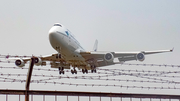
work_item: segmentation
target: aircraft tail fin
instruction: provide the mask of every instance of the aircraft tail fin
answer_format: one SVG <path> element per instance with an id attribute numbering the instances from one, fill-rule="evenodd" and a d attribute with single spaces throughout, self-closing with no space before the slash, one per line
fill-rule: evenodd
<path id="1" fill-rule="evenodd" d="M 96 39 L 93 49 L 93 51 L 97 51 L 98 45 L 98 40 Z"/>

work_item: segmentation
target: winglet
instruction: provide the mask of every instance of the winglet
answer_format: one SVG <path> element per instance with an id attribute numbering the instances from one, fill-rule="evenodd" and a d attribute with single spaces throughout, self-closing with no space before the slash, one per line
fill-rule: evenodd
<path id="1" fill-rule="evenodd" d="M 98 44 L 98 40 L 96 39 L 93 49 L 95 51 L 97 51 Z"/>
<path id="2" fill-rule="evenodd" d="M 174 48 L 174 47 L 169 51 L 173 52 Z"/>

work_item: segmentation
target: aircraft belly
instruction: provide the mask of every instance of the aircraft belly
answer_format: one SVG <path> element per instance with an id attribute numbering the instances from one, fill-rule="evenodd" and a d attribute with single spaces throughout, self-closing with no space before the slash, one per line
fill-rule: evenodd
<path id="1" fill-rule="evenodd" d="M 68 57 L 69 56 L 70 56 L 75 49 L 75 48 L 71 46 L 74 46 L 69 44 L 69 40 L 67 36 L 61 35 L 57 35 L 53 37 L 53 41 L 50 37 L 50 41 L 53 48 L 60 53 Z M 57 48 L 58 47 L 61 49 L 57 50 Z"/>
<path id="2" fill-rule="evenodd" d="M 81 68 L 80 67 L 82 68 L 87 67 L 88 64 L 86 63 L 85 59 L 81 56 L 76 57 L 77 54 L 73 54 L 75 55 L 71 55 L 70 57 L 66 57 L 66 59 L 68 62 L 69 63 L 73 66 Z"/>

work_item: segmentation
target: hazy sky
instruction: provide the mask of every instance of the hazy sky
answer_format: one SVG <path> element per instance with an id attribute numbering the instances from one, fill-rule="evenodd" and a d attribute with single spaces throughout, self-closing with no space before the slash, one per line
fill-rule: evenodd
<path id="1" fill-rule="evenodd" d="M 146 56 L 144 63 L 171 64 L 180 64 L 180 5 L 180 0 L 46 0 L 48 1 L 42 0 L 16 0 L 12 1 L 5 0 L 1 0 L 0 5 L 0 48 L 1 46 L 0 54 L 25 55 L 45 55 L 53 53 L 57 53 L 51 46 L 49 42 L 48 33 L 49 29 L 54 25 L 52 24 L 59 22 L 65 26 L 74 34 L 81 44 L 86 50 L 93 50 L 93 45 L 96 39 L 99 41 L 98 50 L 105 51 L 132 51 L 155 50 L 168 49 L 175 48 L 173 53 L 168 53 Z M 135 61 L 130 63 L 140 63 Z M 111 67 L 118 67 L 117 65 Z"/>

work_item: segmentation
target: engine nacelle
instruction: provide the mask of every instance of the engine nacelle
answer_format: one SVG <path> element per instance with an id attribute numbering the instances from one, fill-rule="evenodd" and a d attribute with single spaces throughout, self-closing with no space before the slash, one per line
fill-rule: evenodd
<path id="1" fill-rule="evenodd" d="M 145 56 L 144 53 L 139 53 L 136 55 L 136 59 L 140 61 L 144 61 L 145 60 Z"/>
<path id="2" fill-rule="evenodd" d="M 25 66 L 25 62 L 21 59 L 19 59 L 15 61 L 15 65 L 19 67 L 21 67 Z"/>
<path id="3" fill-rule="evenodd" d="M 114 55 L 111 53 L 107 53 L 104 55 L 104 59 L 108 62 L 112 62 L 114 59 Z"/>
<path id="4" fill-rule="evenodd" d="M 38 66 L 42 64 L 42 60 L 41 59 L 36 57 L 35 60 L 35 65 Z"/>

